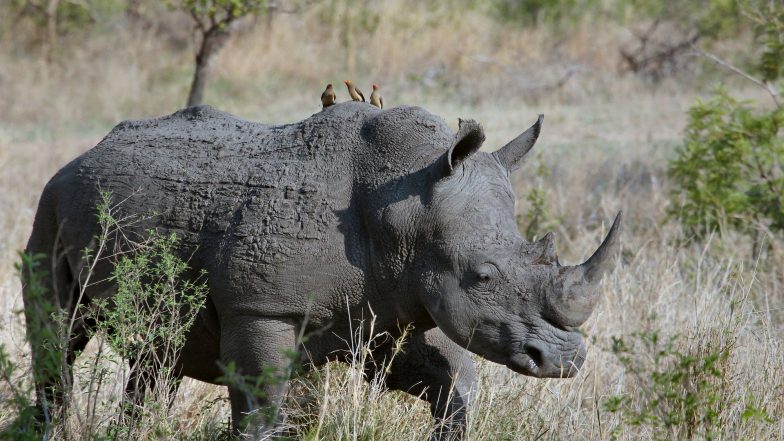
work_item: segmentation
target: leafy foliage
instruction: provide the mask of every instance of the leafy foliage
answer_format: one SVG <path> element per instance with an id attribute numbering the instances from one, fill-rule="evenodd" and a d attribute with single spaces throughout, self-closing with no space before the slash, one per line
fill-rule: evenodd
<path id="1" fill-rule="evenodd" d="M 780 3 L 770 2 L 760 2 L 763 0 L 757 0 L 757 6 L 749 14 L 756 25 L 756 42 L 762 49 L 756 69 L 761 74 L 763 81 L 770 83 L 781 79 L 784 74 L 784 7 Z"/>
<path id="2" fill-rule="evenodd" d="M 31 391 L 29 383 L 21 382 L 17 378 L 19 367 L 5 349 L 4 345 L 0 345 L 0 384 L 6 385 L 7 392 L 0 394 L 0 414 L 7 412 L 16 412 L 17 416 L 11 423 L 2 428 L 0 432 L 0 440 L 18 441 L 39 440 L 40 436 L 30 429 L 37 426 L 37 410 L 33 407 L 30 399 Z"/>
<path id="3" fill-rule="evenodd" d="M 261 11 L 267 4 L 267 0 L 167 0 L 167 3 L 170 7 L 188 12 L 193 18 L 198 26 L 207 29 L 217 26 L 222 27 L 227 25 L 234 20 L 247 15 Z"/>
<path id="4" fill-rule="evenodd" d="M 625 424 L 644 427 L 658 440 L 677 439 L 723 439 L 722 428 L 727 426 L 723 422 L 727 418 L 732 399 L 729 395 L 729 381 L 726 377 L 728 360 L 734 348 L 734 340 L 723 338 L 703 338 L 694 341 L 712 342 L 696 348 L 683 349 L 691 339 L 679 335 L 663 338 L 658 331 L 643 331 L 627 337 L 613 337 L 611 350 L 630 378 L 634 394 L 619 394 L 610 397 L 602 403 L 605 411 L 621 415 Z M 746 397 L 746 409 L 741 421 L 756 420 L 766 423 L 769 419 L 766 410 L 755 405 L 754 397 Z M 623 429 L 622 425 L 615 428 L 614 437 Z"/>
<path id="5" fill-rule="evenodd" d="M 206 285 L 188 280 L 183 277 L 189 269 L 187 263 L 175 255 L 179 240 L 175 234 L 163 236 L 152 230 L 148 232 L 148 243 L 128 255 L 121 256 L 115 266 L 111 280 L 117 284 L 117 292 L 111 299 L 111 304 L 105 300 L 95 300 L 96 316 L 100 315 L 99 330 L 122 358 L 136 358 L 148 352 L 150 356 L 162 350 L 173 356 L 185 343 L 185 330 L 190 328 L 206 298 Z"/>
<path id="6" fill-rule="evenodd" d="M 41 439 L 41 430 L 47 440 L 56 430 L 65 430 L 64 438 L 81 439 L 87 434 L 96 439 L 130 439 L 169 438 L 174 434 L 176 422 L 166 417 L 172 397 L 170 392 L 179 380 L 172 369 L 185 342 L 186 336 L 206 298 L 206 286 L 199 277 L 194 280 L 187 263 L 178 256 L 180 241 L 175 234 L 162 235 L 153 230 L 147 231 L 145 237 L 129 240 L 124 229 L 139 217 L 118 219 L 109 192 L 103 192 L 97 208 L 100 231 L 91 247 L 83 251 L 83 272 L 75 287 L 81 298 L 86 287 L 94 283 L 96 263 L 110 261 L 114 267 L 110 280 L 117 285 L 116 294 L 108 299 L 93 299 L 91 304 L 80 303 L 71 314 L 54 302 L 58 299 L 50 293 L 48 256 L 20 253 L 21 260 L 17 267 L 25 287 L 25 313 L 27 317 L 27 336 L 36 356 L 32 374 L 37 382 L 58 379 L 63 388 L 63 402 L 57 407 L 38 396 L 43 412 L 32 406 L 32 383 L 16 379 L 19 369 L 0 344 L 0 384 L 11 393 L 0 402 L 0 411 L 9 410 L 18 417 L 0 432 L 0 439 Z M 115 352 L 99 349 L 79 372 L 89 379 L 87 389 L 77 392 L 88 402 L 87 413 L 78 415 L 79 424 L 72 428 L 67 423 L 68 416 L 74 414 L 71 378 L 66 367 L 67 349 L 76 321 L 91 319 L 97 323 L 94 332 L 101 340 L 100 349 L 106 341 Z M 155 387 L 142 403 L 132 403 L 127 396 L 123 396 L 113 423 L 107 427 L 104 416 L 96 414 L 98 398 L 109 374 L 104 365 L 124 365 L 126 360 L 131 360 L 130 378 L 144 370 L 150 373 L 148 378 Z"/>
<path id="7" fill-rule="evenodd" d="M 138 393 L 144 392 L 143 375 L 155 387 L 142 403 L 135 402 L 129 397 L 124 396 L 120 404 L 124 412 L 132 418 L 145 417 L 153 426 L 140 428 L 134 421 L 119 420 L 124 423 L 109 428 L 117 437 L 137 438 L 142 428 L 163 436 L 170 436 L 174 430 L 172 422 L 166 418 L 172 392 L 180 379 L 172 370 L 185 343 L 187 335 L 206 299 L 207 288 L 202 279 L 206 273 L 202 271 L 195 280 L 189 277 L 191 269 L 179 255 L 180 242 L 175 233 L 164 235 L 149 229 L 141 242 L 112 244 L 122 250 L 111 257 L 113 261 L 113 271 L 110 279 L 117 287 L 115 294 L 109 299 L 94 299 L 86 315 L 96 321 L 95 333 L 108 343 L 121 359 L 130 361 L 130 385 Z M 103 232 L 96 242 L 109 243 L 111 237 L 120 237 L 107 232 L 123 230 L 124 226 L 116 217 L 111 206 L 111 193 L 104 192 L 98 208 L 98 220 Z M 86 251 L 86 262 L 94 262 L 96 258 Z M 139 404 L 143 405 L 141 409 L 134 408 Z"/>
<path id="8" fill-rule="evenodd" d="M 699 101 L 690 109 L 684 144 L 677 150 L 676 156 L 669 166 L 669 173 L 674 183 L 672 198 L 675 203 L 670 210 L 687 228 L 690 233 L 702 236 L 725 225 L 744 232 L 765 231 L 784 232 L 784 135 L 781 130 L 784 123 L 784 110 L 779 101 L 775 81 L 780 79 L 784 70 L 784 6 L 775 2 L 754 1 L 745 5 L 757 31 L 755 43 L 759 48 L 759 62 L 755 64 L 755 72 L 749 73 L 716 59 L 766 90 L 771 97 L 774 105 L 772 109 L 746 101 L 735 100 L 724 89 L 718 88 L 709 101 Z M 758 73 L 762 79 L 754 78 L 753 73 Z"/>
<path id="9" fill-rule="evenodd" d="M 34 322 L 27 328 L 28 338 L 41 342 L 46 351 L 43 351 L 40 363 L 33 367 L 33 378 L 42 378 L 47 375 L 58 375 L 64 351 L 63 343 L 58 339 L 57 328 L 44 325 L 50 319 L 59 321 L 62 317 L 44 297 L 47 292 L 43 283 L 49 273 L 41 266 L 45 256 L 19 253 L 20 260 L 16 265 L 17 271 L 27 287 L 29 296 L 40 301 L 35 308 L 29 309 L 28 314 L 44 321 Z M 0 440 L 30 440 L 41 439 L 32 429 L 38 425 L 39 413 L 30 398 L 34 393 L 31 384 L 17 379 L 19 366 L 12 361 L 4 346 L 0 344 L 0 385 L 3 385 L 6 393 L 0 394 L 0 413 L 10 411 L 18 413 L 16 419 L 0 431 Z M 56 416 L 47 409 L 47 418 Z"/>
<path id="10" fill-rule="evenodd" d="M 91 24 L 104 17 L 122 10 L 125 2 L 118 0 L 62 0 L 54 2 L 50 0 L 11 0 L 11 6 L 18 11 L 18 15 L 28 18 L 41 28 L 46 27 L 50 19 L 56 20 L 58 32 L 63 33 L 73 30 L 77 30 L 86 25 Z"/>
<path id="11" fill-rule="evenodd" d="M 553 23 L 566 18 L 577 18 L 576 13 L 584 13 L 588 11 L 596 11 L 601 4 L 600 0 L 494 0 L 489 2 L 489 9 L 497 16 L 506 21 L 520 22 L 527 25 L 539 23 Z"/>
<path id="12" fill-rule="evenodd" d="M 771 230 L 784 230 L 784 207 L 781 202 L 784 195 L 784 138 L 780 135 L 784 121 L 784 109 L 778 109 L 768 112 L 756 112 L 746 103 L 735 100 L 720 88 L 711 100 L 704 102 L 700 101 L 690 109 L 685 142 L 677 151 L 675 159 L 670 163 L 669 173 L 675 184 L 672 195 L 676 202 L 672 211 L 691 232 L 699 236 L 718 229 L 723 223 L 743 231 L 752 231 L 755 223 L 763 222 Z"/>

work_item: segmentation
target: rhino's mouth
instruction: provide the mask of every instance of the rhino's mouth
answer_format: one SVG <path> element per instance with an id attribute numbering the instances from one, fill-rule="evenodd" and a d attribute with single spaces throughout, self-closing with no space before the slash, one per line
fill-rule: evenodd
<path id="1" fill-rule="evenodd" d="M 528 376 L 541 377 L 539 367 L 531 357 L 525 354 L 515 354 L 510 357 L 506 365 L 507 367 L 515 372 Z"/>
<path id="2" fill-rule="evenodd" d="M 558 356 L 558 363 L 550 359 L 556 358 L 541 349 L 536 345 L 526 344 L 523 352 L 516 353 L 509 356 L 506 366 L 513 371 L 524 375 L 542 378 L 566 378 L 573 377 L 578 373 L 585 357 L 578 352 L 571 357 Z"/>

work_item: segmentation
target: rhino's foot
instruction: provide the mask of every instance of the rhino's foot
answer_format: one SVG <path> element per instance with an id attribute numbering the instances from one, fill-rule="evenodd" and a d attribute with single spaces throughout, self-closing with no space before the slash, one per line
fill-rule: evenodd
<path id="1" fill-rule="evenodd" d="M 280 439 L 286 435 L 285 431 L 277 422 L 270 424 L 264 424 L 254 421 L 255 419 L 264 420 L 269 420 L 265 417 L 255 418 L 252 415 L 248 417 L 248 423 L 245 431 L 241 434 L 240 439 L 251 441 L 262 441 L 276 439 Z"/>
<path id="2" fill-rule="evenodd" d="M 465 419 L 458 421 L 442 421 L 438 423 L 431 434 L 429 441 L 459 441 L 464 439 L 465 431 Z"/>

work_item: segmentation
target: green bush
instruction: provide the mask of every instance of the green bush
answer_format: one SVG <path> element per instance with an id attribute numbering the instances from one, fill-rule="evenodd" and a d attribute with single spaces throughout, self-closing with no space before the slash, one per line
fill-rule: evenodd
<path id="1" fill-rule="evenodd" d="M 675 203 L 671 211 L 694 235 L 703 236 L 726 225 L 745 232 L 753 232 L 761 223 L 771 230 L 784 231 L 784 207 L 781 202 L 784 191 L 784 139 L 780 131 L 784 125 L 784 110 L 778 108 L 771 111 L 755 111 L 748 102 L 739 101 L 729 96 L 723 89 L 719 89 L 709 101 L 700 101 L 690 109 L 685 142 L 676 152 L 676 156 L 669 166 L 669 172 L 674 184 L 672 196 Z"/>
<path id="2" fill-rule="evenodd" d="M 84 29 L 90 26 L 122 17 L 123 13 L 133 4 L 134 0 L 64 0 L 54 3 L 48 0 L 12 0 L 7 4 L 0 6 L 0 11 L 9 13 L 16 17 L 28 19 L 43 32 L 53 19 L 58 34 L 64 34 Z"/>
<path id="3" fill-rule="evenodd" d="M 46 439 L 57 434 L 65 439 L 169 439 L 175 434 L 178 422 L 167 418 L 174 388 L 180 378 L 172 369 L 185 342 L 187 334 L 206 298 L 207 289 L 202 277 L 185 277 L 192 271 L 178 253 L 180 242 L 175 234 L 162 234 L 153 230 L 128 241 L 127 228 L 141 218 L 135 217 L 118 218 L 109 193 L 104 193 L 97 207 L 100 232 L 95 238 L 95 245 L 83 251 L 84 271 L 77 287 L 81 296 L 94 283 L 96 263 L 108 260 L 114 265 L 111 279 L 118 289 L 110 299 L 95 299 L 85 308 L 82 304 L 72 315 L 53 304 L 46 280 L 49 270 L 42 265 L 43 256 L 20 253 L 21 262 L 16 266 L 26 287 L 27 340 L 38 348 L 38 361 L 33 368 L 33 377 L 40 379 L 60 376 L 64 391 L 62 409 L 45 409 L 43 421 L 37 421 L 38 413 L 32 405 L 33 385 L 31 381 L 19 381 L 24 375 L 0 344 L 0 391 L 9 391 L 0 396 L 0 413 L 15 415 L 15 420 L 1 430 L 0 439 Z M 88 363 L 79 363 L 74 368 L 85 381 L 79 391 L 71 391 L 72 384 L 64 366 L 66 350 L 75 321 L 91 317 L 97 324 L 93 332 L 100 340 L 99 349 L 90 354 Z M 119 404 L 101 398 L 111 387 L 109 375 L 111 366 L 126 366 L 126 360 L 135 360 L 128 374 L 131 379 L 144 368 L 155 388 L 140 401 L 132 402 L 128 396 L 121 396 Z M 77 418 L 78 424 L 69 423 L 69 418 Z M 81 395 L 79 400 L 72 400 L 75 393 Z M 113 351 L 105 350 L 106 342 Z M 74 403 L 82 403 L 77 409 Z"/>
<path id="4" fill-rule="evenodd" d="M 774 105 L 734 99 L 722 88 L 717 89 L 710 100 L 699 101 L 690 109 L 684 144 L 677 149 L 675 158 L 670 162 L 668 172 L 673 181 L 671 214 L 682 222 L 689 233 L 701 237 L 724 226 L 750 233 L 761 231 L 784 232 L 784 155 L 784 111 L 779 100 L 776 84 L 784 72 L 784 5 L 777 2 L 756 1 L 745 4 L 745 11 L 752 21 L 756 34 L 754 51 L 760 55 L 750 74 L 717 58 L 711 57 L 766 90 Z"/>
<path id="5" fill-rule="evenodd" d="M 759 63 L 754 67 L 761 73 L 763 82 L 775 82 L 784 76 L 784 5 L 772 2 L 768 5 L 755 7 L 750 14 L 756 25 L 756 44 L 762 48 Z"/>
<path id="6" fill-rule="evenodd" d="M 34 389 L 31 381 L 21 381 L 20 366 L 13 360 L 4 345 L 0 344 L 0 401 L 0 415 L 5 413 L 16 414 L 16 418 L 0 430 L 0 440 L 9 440 L 16 441 L 41 439 L 36 430 L 38 423 L 38 412 L 33 406 Z M 28 287 L 29 296 L 39 298 L 41 302 L 36 310 L 28 312 L 42 318 L 49 317 L 56 318 L 55 309 L 51 303 L 44 301 L 45 289 L 42 281 L 48 276 L 46 269 L 42 268 L 41 262 L 45 256 L 20 253 L 20 259 L 15 268 Z M 41 377 L 46 373 L 41 370 L 57 371 L 62 355 L 62 345 L 52 345 L 53 342 L 59 342 L 55 328 L 44 326 L 30 326 L 27 331 L 28 337 L 44 342 L 49 347 L 37 369 L 33 368 L 33 377 Z"/>
<path id="7" fill-rule="evenodd" d="M 143 355 L 156 356 L 158 362 L 171 361 L 184 344 L 187 330 L 191 327 L 206 298 L 206 285 L 202 282 L 195 282 L 183 279 L 184 273 L 189 270 L 187 263 L 178 257 L 175 250 L 179 243 L 176 234 L 162 235 L 151 229 L 146 242 L 130 253 L 122 255 L 115 264 L 112 281 L 117 284 L 117 291 L 111 298 L 111 303 L 104 299 L 94 299 L 96 320 L 100 320 L 98 330 L 120 356 L 126 359 Z M 167 359 L 159 359 L 162 350 Z"/>
<path id="8" fill-rule="evenodd" d="M 601 3 L 599 0 L 490 0 L 489 5 L 490 11 L 496 16 L 505 21 L 518 22 L 528 25 L 556 22 L 566 18 L 575 18 L 588 12 L 594 12 Z"/>
<path id="9" fill-rule="evenodd" d="M 111 194 L 104 192 L 98 210 L 102 233 L 95 242 L 110 244 L 122 251 L 108 257 L 113 261 L 113 270 L 110 280 L 118 286 L 111 299 L 93 299 L 86 315 L 97 322 L 95 334 L 108 343 L 121 360 L 112 360 L 112 355 L 98 353 L 95 366 L 100 359 L 120 364 L 123 360 L 130 360 L 129 385 L 137 393 L 145 393 L 143 380 L 155 386 L 144 395 L 143 402 L 135 401 L 129 396 L 122 396 L 119 407 L 124 414 L 117 418 L 118 423 L 109 428 L 110 436 L 137 439 L 153 433 L 157 437 L 171 437 L 176 429 L 176 423 L 168 418 L 169 405 L 174 399 L 173 393 L 180 380 L 172 370 L 186 341 L 187 334 L 206 300 L 207 290 L 203 270 L 195 280 L 187 278 L 191 268 L 179 255 L 180 240 L 175 233 L 162 234 L 155 230 L 146 230 L 143 239 L 121 244 L 109 239 L 121 237 L 127 220 L 119 221 L 111 205 Z M 86 261 L 91 263 L 102 257 L 86 252 Z M 91 377 L 104 375 L 99 371 L 88 372 Z"/>
<path id="10" fill-rule="evenodd" d="M 657 440 L 680 439 L 724 439 L 723 429 L 730 426 L 727 419 L 739 419 L 738 424 L 749 424 L 756 423 L 769 424 L 771 420 L 766 410 L 758 404 L 752 395 L 743 398 L 745 409 L 740 416 L 733 414 L 732 406 L 742 400 L 730 396 L 729 360 L 735 345 L 734 339 L 718 335 L 700 335 L 688 337 L 676 335 L 665 338 L 657 331 L 635 333 L 625 337 L 613 337 L 611 350 L 625 371 L 630 393 L 621 393 L 607 398 L 603 403 L 603 410 L 621 416 L 621 423 L 613 429 L 613 438 L 617 438 L 627 425 L 643 428 Z"/>

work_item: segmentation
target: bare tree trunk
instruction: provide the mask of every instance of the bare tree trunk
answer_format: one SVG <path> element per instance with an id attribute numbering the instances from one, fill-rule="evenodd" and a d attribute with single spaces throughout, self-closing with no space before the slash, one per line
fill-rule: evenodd
<path id="1" fill-rule="evenodd" d="M 47 26 L 47 38 L 45 51 L 45 55 L 47 62 L 51 62 L 52 60 L 53 53 L 55 49 L 57 37 L 57 11 L 59 3 L 59 0 L 49 0 L 45 11 Z"/>
<path id="2" fill-rule="evenodd" d="M 187 102 L 187 106 L 192 106 L 202 104 L 204 95 L 204 91 L 207 80 L 211 71 L 212 64 L 217 54 L 227 41 L 230 35 L 229 25 L 220 27 L 216 26 L 209 29 L 203 36 L 200 49 L 196 56 L 196 65 L 193 79 Z"/>
<path id="3" fill-rule="evenodd" d="M 272 34 L 274 19 L 277 12 L 278 5 L 276 1 L 269 1 L 267 4 L 265 20 L 265 30 L 268 36 Z"/>

